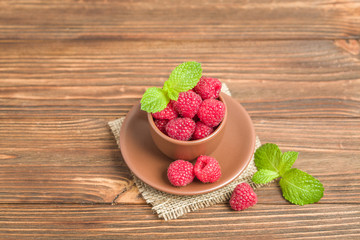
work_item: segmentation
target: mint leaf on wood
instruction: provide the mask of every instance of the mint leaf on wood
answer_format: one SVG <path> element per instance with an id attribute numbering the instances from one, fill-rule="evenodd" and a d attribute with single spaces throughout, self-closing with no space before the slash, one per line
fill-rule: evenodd
<path id="1" fill-rule="evenodd" d="M 147 89 L 143 96 L 141 100 L 141 110 L 143 110 L 147 112 L 152 113 L 158 112 L 162 110 L 166 107 L 170 100 L 169 98 L 163 90 L 159 88 L 153 87 Z"/>
<path id="2" fill-rule="evenodd" d="M 195 87 L 200 79 L 202 72 L 201 64 L 197 62 L 191 61 L 189 62 L 185 62 L 179 65 L 174 69 L 170 75 L 168 80 L 164 83 L 164 91 L 168 92 L 169 97 L 174 100 L 173 98 L 177 99 L 176 94 L 187 91 Z"/>
<path id="3" fill-rule="evenodd" d="M 259 184 L 264 184 L 270 182 L 276 178 L 281 177 L 279 182 L 285 199 L 294 204 L 303 205 L 318 202 L 323 196 L 324 188 L 320 181 L 308 174 L 298 169 L 292 167 L 297 158 L 299 153 L 291 151 L 282 153 L 276 144 L 266 143 L 256 150 L 254 157 L 255 164 L 258 170 L 252 177 L 252 182 Z"/>
<path id="4" fill-rule="evenodd" d="M 312 176 L 298 169 L 294 168 L 286 172 L 282 177 L 279 183 L 280 185 L 285 199 L 294 204 L 301 205 L 309 204 L 317 202 L 323 197 L 324 188 L 320 181 Z"/>
<path id="5" fill-rule="evenodd" d="M 284 152 L 281 157 L 281 161 L 279 165 L 280 175 L 282 176 L 286 172 L 291 169 L 292 166 L 298 157 L 299 152 L 289 151 L 288 152 Z"/>
<path id="6" fill-rule="evenodd" d="M 252 180 L 254 183 L 259 184 L 264 184 L 268 183 L 273 180 L 279 177 L 279 176 L 278 172 L 275 172 L 270 170 L 264 169 L 260 169 L 253 175 Z"/>

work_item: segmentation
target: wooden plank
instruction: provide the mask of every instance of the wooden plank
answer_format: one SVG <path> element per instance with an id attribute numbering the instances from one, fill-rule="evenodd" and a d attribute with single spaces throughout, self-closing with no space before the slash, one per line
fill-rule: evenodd
<path id="1" fill-rule="evenodd" d="M 188 2 L 158 1 L 154 0 L 148 1 L 81 1 L 72 0 L 62 1 L 48 1 L 33 0 L 29 1 L 2 1 L 0 11 L 0 39 L 92 39 L 96 38 L 107 39 L 165 39 L 169 40 L 238 39 L 319 39 L 352 38 L 360 37 L 360 17 L 359 13 L 360 5 L 359 1 L 342 1 L 320 0 L 292 1 L 282 0 L 270 1 L 266 0 L 258 1 L 204 1 Z"/>
<path id="2" fill-rule="evenodd" d="M 121 153 L 119 149 L 85 149 L 85 148 L 74 150 L 55 149 L 51 148 L 39 149 L 33 148 L 20 148 L 4 149 L 0 150 L 0 178 L 1 198 L 0 203 L 14 202 L 21 203 L 47 203 L 51 202 L 64 203 L 112 203 L 116 198 L 118 202 L 124 202 L 133 204 L 144 203 L 135 186 L 131 174 L 122 158 Z"/>
<path id="3" fill-rule="evenodd" d="M 205 73 L 230 81 L 263 80 L 281 81 L 283 82 L 288 80 L 306 82 L 352 80 L 358 79 L 360 65 L 358 56 L 360 45 L 359 40 L 340 41 L 320 40 L 265 41 L 144 41 L 80 40 L 76 41 L 0 41 L 1 80 L 5 80 L 0 86 L 82 86 L 91 85 L 110 86 L 116 83 L 132 81 L 134 86 L 159 84 L 167 79 L 172 69 L 178 64 L 185 61 L 194 60 L 201 62 Z M 59 80 L 55 84 L 52 80 Z"/>
<path id="4" fill-rule="evenodd" d="M 245 239 L 308 239 L 356 239 L 360 237 L 359 220 L 360 213 L 358 205 L 346 204 L 342 205 L 322 204 L 316 204 L 303 206 L 285 205 L 274 205 L 260 204 L 241 212 L 232 211 L 226 203 L 188 214 L 179 219 L 170 221 L 159 220 L 152 212 L 149 206 L 143 205 L 43 205 L 29 205 L 1 204 L 0 209 L 1 226 L 0 231 L 0 237 L 8 239 L 30 238 L 43 239 L 61 239 L 65 237 L 78 238 L 110 238 L 133 239 L 230 239 L 238 238 Z"/>
<path id="5" fill-rule="evenodd" d="M 357 132 L 360 129 L 359 118 L 337 119 L 339 118 L 331 119 L 321 118 L 323 119 L 276 119 L 266 120 L 254 119 L 255 130 L 263 142 L 270 142 L 274 141 L 284 150 L 291 150 L 299 151 L 306 150 L 316 152 L 327 151 L 336 153 L 341 152 L 356 153 L 360 151 L 359 144 L 360 138 Z"/>
<path id="6" fill-rule="evenodd" d="M 130 173 L 124 162 L 104 119 L 72 120 L 63 121 L 51 120 L 46 121 L 10 119 L 0 121 L 0 186 L 0 203 L 16 202 L 21 203 L 47 203 L 51 202 L 74 203 L 109 203 L 113 202 L 138 204 L 143 202 L 133 184 Z M 262 142 L 272 142 L 278 144 L 283 151 L 300 151 L 300 156 L 294 166 L 308 172 L 321 180 L 325 186 L 326 192 L 323 202 L 330 203 L 346 202 L 351 203 L 359 203 L 360 187 L 357 183 L 360 179 L 359 145 L 360 119 L 282 119 L 254 120 L 256 131 Z M 277 184 L 273 184 L 269 189 L 259 191 L 262 196 L 261 201 L 282 204 L 286 203 L 281 196 Z"/>
<path id="7" fill-rule="evenodd" d="M 161 86 L 175 66 L 186 60 L 196 60 L 202 63 L 206 75 L 217 77 L 229 86 L 235 99 L 244 105 L 252 117 L 279 117 L 283 118 L 302 117 L 360 117 L 360 64 L 358 56 L 354 52 L 360 44 L 357 40 L 349 43 L 326 41 L 260 41 L 256 42 L 218 41 L 197 42 L 127 41 L 35 41 L 21 42 L 0 44 L 0 119 L 7 119 L 8 115 L 19 118 L 63 118 L 70 115 L 74 118 L 95 118 L 103 117 L 110 119 L 125 115 L 133 105 L 137 103 L 146 89 L 151 86 Z"/>

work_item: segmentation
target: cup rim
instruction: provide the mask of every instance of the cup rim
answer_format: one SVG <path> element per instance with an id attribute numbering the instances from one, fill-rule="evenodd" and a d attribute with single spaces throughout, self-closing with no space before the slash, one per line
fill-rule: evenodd
<path id="1" fill-rule="evenodd" d="M 151 127 L 156 133 L 158 135 L 165 140 L 175 144 L 182 145 L 196 145 L 209 141 L 218 135 L 222 130 L 225 126 L 225 123 L 227 119 L 228 111 L 227 105 L 225 100 L 222 96 L 222 91 L 219 95 L 219 100 L 223 102 L 225 106 L 225 113 L 224 117 L 222 121 L 218 126 L 215 131 L 206 137 L 201 139 L 186 141 L 174 139 L 168 136 L 159 130 L 156 126 L 154 122 L 154 120 L 151 113 L 147 113 L 148 122 L 149 122 Z"/>

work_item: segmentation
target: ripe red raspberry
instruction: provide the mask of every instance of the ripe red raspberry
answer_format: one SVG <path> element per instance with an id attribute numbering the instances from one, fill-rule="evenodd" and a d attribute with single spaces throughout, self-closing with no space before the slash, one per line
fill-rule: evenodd
<path id="1" fill-rule="evenodd" d="M 218 98 L 221 90 L 221 82 L 218 80 L 219 79 L 202 76 L 199 81 L 197 85 L 194 87 L 194 91 L 201 96 L 203 100 L 208 99 L 213 99 Z"/>
<path id="2" fill-rule="evenodd" d="M 167 175 L 169 180 L 171 184 L 178 187 L 187 185 L 188 184 L 192 182 L 195 176 L 193 169 L 193 165 L 189 162 L 184 160 L 176 160 L 170 164 L 167 171 Z"/>
<path id="3" fill-rule="evenodd" d="M 238 185 L 237 185 L 233 192 L 229 202 L 232 209 L 237 210 L 237 211 L 246 209 L 256 204 L 257 202 L 257 196 L 251 187 L 248 183 L 242 183 Z"/>
<path id="4" fill-rule="evenodd" d="M 206 125 L 200 121 L 199 121 L 197 122 L 196 123 L 196 127 L 194 133 L 192 137 L 192 140 L 196 140 L 201 139 L 210 135 L 214 130 L 213 128 Z"/>
<path id="5" fill-rule="evenodd" d="M 194 133 L 196 124 L 195 123 L 192 119 L 188 118 L 177 118 L 170 120 L 166 126 L 166 132 L 168 136 L 175 139 L 180 140 L 186 141 L 190 139 Z"/>
<path id="6" fill-rule="evenodd" d="M 202 155 L 198 157 L 194 167 L 194 171 L 195 175 L 201 182 L 206 183 L 212 183 L 217 181 L 221 176 L 221 168 L 217 160 L 216 159 L 209 156 Z"/>
<path id="7" fill-rule="evenodd" d="M 153 118 L 158 119 L 165 119 L 170 120 L 175 118 L 178 117 L 178 113 L 177 112 L 174 108 L 173 106 L 173 102 L 171 100 L 166 107 L 166 108 L 158 112 L 154 113 L 152 113 Z"/>
<path id="8" fill-rule="evenodd" d="M 210 127 L 214 127 L 220 124 L 220 123 L 223 119 L 225 115 L 225 104 L 222 102 L 218 100 L 214 99 L 208 99 L 204 100 L 199 109 L 197 114 L 200 120 L 205 124 Z"/>
<path id="9" fill-rule="evenodd" d="M 170 120 L 162 119 L 155 119 L 154 122 L 156 126 L 159 130 L 165 134 L 167 134 L 166 132 L 166 128 L 165 130 L 167 124 L 169 121 Z"/>
<path id="10" fill-rule="evenodd" d="M 189 91 L 180 93 L 177 101 L 174 102 L 174 107 L 179 114 L 183 117 L 193 118 L 196 114 L 202 102 L 202 100 L 200 96 L 193 91 L 189 90 Z"/>

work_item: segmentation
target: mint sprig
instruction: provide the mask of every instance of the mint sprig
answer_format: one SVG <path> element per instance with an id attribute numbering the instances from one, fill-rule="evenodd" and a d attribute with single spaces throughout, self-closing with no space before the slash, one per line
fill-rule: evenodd
<path id="1" fill-rule="evenodd" d="M 263 184 L 267 183 L 277 178 L 282 177 L 279 183 L 283 193 L 283 197 L 290 202 L 294 204 L 301 205 L 309 204 L 317 202 L 323 197 L 324 188 L 320 181 L 309 174 L 298 169 L 292 167 L 298 156 L 298 152 L 293 152 L 291 151 L 282 153 L 276 144 L 267 143 L 258 148 L 254 156 L 255 165 L 259 169 L 252 178 L 254 183 Z"/>
<path id="2" fill-rule="evenodd" d="M 170 100 L 177 100 L 181 92 L 184 92 L 189 90 L 196 86 L 202 74 L 201 64 L 197 62 L 191 61 L 189 62 L 185 62 L 179 65 L 174 69 L 170 75 L 168 80 L 164 84 L 162 89 L 154 87 L 147 89 L 143 96 L 141 100 L 141 109 L 147 112 L 151 113 L 158 112 L 162 110 L 166 107 Z"/>

